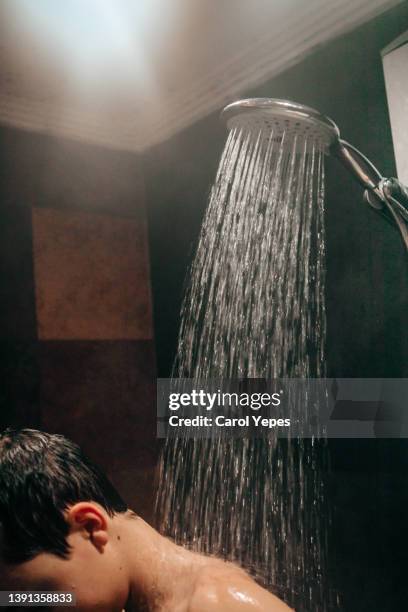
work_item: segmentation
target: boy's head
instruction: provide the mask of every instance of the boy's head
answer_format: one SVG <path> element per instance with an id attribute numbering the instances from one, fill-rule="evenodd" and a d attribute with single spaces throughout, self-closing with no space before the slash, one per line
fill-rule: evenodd
<path id="1" fill-rule="evenodd" d="M 82 602 L 81 609 L 115 610 L 123 607 L 127 589 L 118 542 L 119 538 L 113 518 L 127 511 L 127 506 L 103 473 L 86 458 L 78 446 L 62 436 L 28 429 L 18 431 L 7 430 L 0 435 L 0 574 L 0 588 L 28 590 L 74 590 Z"/>

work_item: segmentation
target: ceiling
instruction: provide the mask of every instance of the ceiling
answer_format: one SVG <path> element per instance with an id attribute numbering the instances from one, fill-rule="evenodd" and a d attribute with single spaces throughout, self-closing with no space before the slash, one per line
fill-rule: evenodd
<path id="1" fill-rule="evenodd" d="M 273 76 L 300 60 L 317 46 L 351 29 L 397 4 L 399 0 L 61 0 L 0 0 L 0 122 L 26 129 L 59 135 L 121 149 L 141 151 L 168 138 L 173 134 L 240 96 L 243 92 Z"/>

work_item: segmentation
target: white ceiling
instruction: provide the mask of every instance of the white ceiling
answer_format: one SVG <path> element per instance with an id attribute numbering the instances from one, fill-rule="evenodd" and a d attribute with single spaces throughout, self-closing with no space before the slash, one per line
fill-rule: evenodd
<path id="1" fill-rule="evenodd" d="M 121 149 L 141 151 L 161 141 L 239 96 L 249 88 L 277 74 L 298 61 L 317 46 L 355 27 L 394 5 L 401 0 L 0 0 L 0 122 L 31 130 L 60 135 Z"/>

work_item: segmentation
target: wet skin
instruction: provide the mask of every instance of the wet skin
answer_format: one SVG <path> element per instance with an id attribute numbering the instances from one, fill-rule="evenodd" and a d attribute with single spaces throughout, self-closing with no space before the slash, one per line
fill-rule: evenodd
<path id="1" fill-rule="evenodd" d="M 101 507 L 91 502 L 81 502 L 68 509 L 65 516 L 71 528 L 67 540 L 71 548 L 67 560 L 48 553 L 41 553 L 32 559 L 16 565 L 6 564 L 0 561 L 0 590 L 40 590 L 75 591 L 77 601 L 75 609 L 81 612 L 95 611 L 106 612 L 138 612 L 288 612 L 289 608 L 277 598 L 257 585 L 247 574 L 237 567 L 214 558 L 202 556 L 183 549 L 160 535 L 142 520 L 130 512 L 109 517 Z"/>

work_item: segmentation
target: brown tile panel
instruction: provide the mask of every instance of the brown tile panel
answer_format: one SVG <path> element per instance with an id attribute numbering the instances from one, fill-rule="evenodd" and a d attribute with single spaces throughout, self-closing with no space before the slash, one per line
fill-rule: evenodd
<path id="1" fill-rule="evenodd" d="M 146 228 L 142 220 L 126 219 L 109 215 L 75 211 L 33 208 L 32 213 L 38 335 L 40 339 L 145 339 L 152 337 L 151 307 Z"/>

